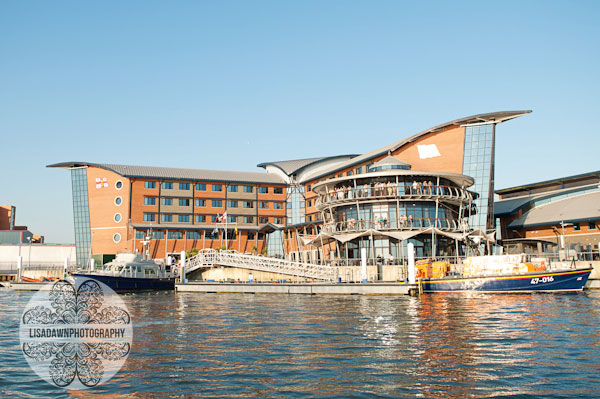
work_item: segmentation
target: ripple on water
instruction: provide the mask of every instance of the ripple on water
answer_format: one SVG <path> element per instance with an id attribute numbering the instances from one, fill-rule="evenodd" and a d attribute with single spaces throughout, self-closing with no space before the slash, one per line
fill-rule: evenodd
<path id="1" fill-rule="evenodd" d="M 123 295 L 134 322 L 134 341 L 132 351 L 122 370 L 109 382 L 92 390 L 67 392 L 53 388 L 38 378 L 29 368 L 20 351 L 17 332 L 20 314 L 32 294 L 0 289 L 0 354 L 1 358 L 0 397 L 131 397 L 140 398 L 197 396 L 236 397 L 415 397 L 569 397 L 596 396 L 600 391 L 600 335 L 600 293 L 572 295 L 509 295 L 453 294 L 427 295 L 420 298 L 400 297 L 292 296 L 156 293 Z"/>

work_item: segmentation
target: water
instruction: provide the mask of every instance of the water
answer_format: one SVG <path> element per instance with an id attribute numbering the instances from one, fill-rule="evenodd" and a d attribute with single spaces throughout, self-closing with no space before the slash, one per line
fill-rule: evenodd
<path id="1" fill-rule="evenodd" d="M 462 398 L 468 397 L 523 398 L 600 397 L 600 292 L 569 295 L 523 295 L 437 294 L 420 297 L 243 295 L 235 294 L 177 294 L 170 292 L 122 295 L 134 320 L 134 341 L 132 351 L 120 372 L 107 383 L 86 391 L 62 391 L 41 380 L 31 371 L 20 350 L 18 339 L 19 316 L 32 294 L 0 289 L 0 397 L 129 397 L 134 398 L 185 397 L 335 398 L 346 397 L 433 397 Z"/>

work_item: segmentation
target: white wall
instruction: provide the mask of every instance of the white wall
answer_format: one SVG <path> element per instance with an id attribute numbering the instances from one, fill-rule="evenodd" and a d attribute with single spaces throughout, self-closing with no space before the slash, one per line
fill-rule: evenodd
<path id="1" fill-rule="evenodd" d="M 64 265 L 65 258 L 69 258 L 70 265 L 75 263 L 75 245 L 31 244 L 33 245 L 0 245 L 0 270 L 16 269 L 17 259 L 20 253 L 22 258 L 23 266 L 26 267 L 30 264 L 33 266 L 60 266 Z"/>

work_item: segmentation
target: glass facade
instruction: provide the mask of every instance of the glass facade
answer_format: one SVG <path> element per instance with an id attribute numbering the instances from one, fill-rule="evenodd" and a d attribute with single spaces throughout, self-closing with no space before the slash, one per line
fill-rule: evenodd
<path id="1" fill-rule="evenodd" d="M 267 256 L 273 257 L 284 258 L 283 237 L 283 233 L 280 229 L 267 234 Z M 259 240 L 261 238 L 259 232 Z"/>
<path id="2" fill-rule="evenodd" d="M 87 184 L 87 168 L 71 168 L 74 222 L 76 251 L 76 262 L 78 266 L 87 266 L 91 257 L 91 235 L 89 215 L 89 206 Z"/>
<path id="3" fill-rule="evenodd" d="M 494 156 L 495 124 L 483 124 L 485 125 L 469 126 L 465 127 L 465 137 L 463 167 L 463 174 L 472 177 L 476 183 L 469 189 L 479 194 L 479 198 L 474 200 L 477 211 L 469 217 L 468 222 L 471 228 L 486 231 L 494 228 L 494 214 L 493 210 L 494 190 L 494 172 L 493 168 Z"/>
<path id="4" fill-rule="evenodd" d="M 305 206 L 304 187 L 298 186 L 291 186 L 287 188 L 287 225 L 302 223 L 306 222 L 305 221 Z"/>

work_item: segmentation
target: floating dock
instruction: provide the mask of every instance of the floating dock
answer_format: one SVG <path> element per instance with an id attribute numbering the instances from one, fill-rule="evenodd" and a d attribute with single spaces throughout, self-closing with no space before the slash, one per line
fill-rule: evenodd
<path id="1" fill-rule="evenodd" d="M 418 289 L 417 284 L 393 283 L 366 283 L 362 284 L 344 283 L 225 283 L 198 281 L 193 281 L 183 284 L 176 284 L 175 289 L 179 292 L 219 293 L 262 294 L 293 294 L 316 295 L 407 295 L 414 294 Z"/>

